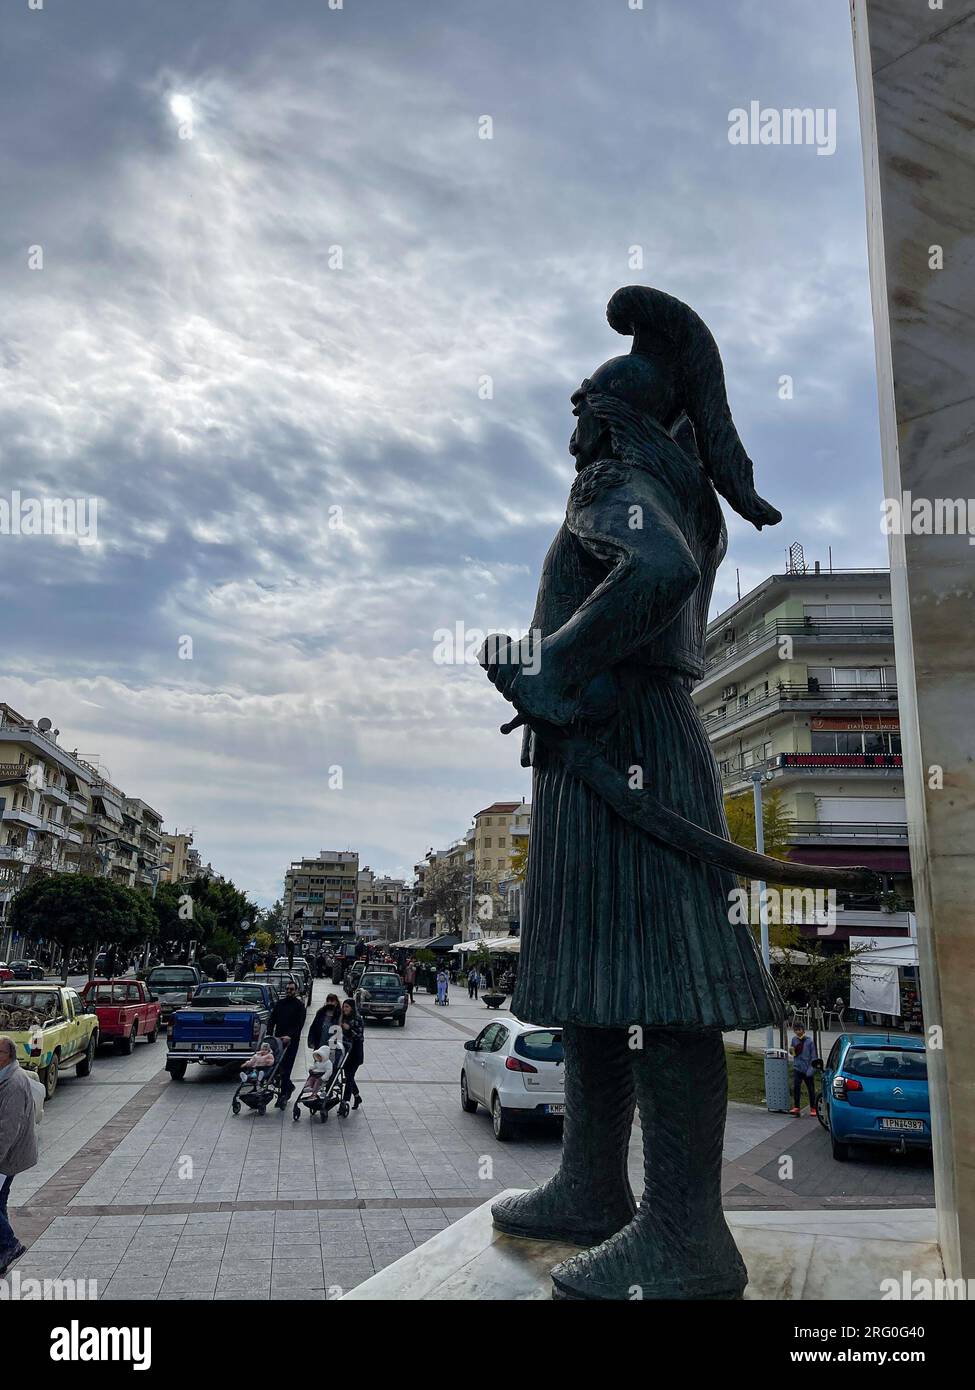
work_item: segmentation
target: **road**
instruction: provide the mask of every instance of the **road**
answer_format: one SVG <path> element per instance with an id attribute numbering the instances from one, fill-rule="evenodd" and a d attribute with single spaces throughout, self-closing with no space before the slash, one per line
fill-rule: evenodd
<path id="1" fill-rule="evenodd" d="M 334 1113 L 328 1124 L 292 1121 L 290 1111 L 231 1115 L 234 1074 L 199 1066 L 176 1084 L 164 1072 L 165 1042 L 139 1043 L 127 1058 L 102 1048 L 90 1078 L 64 1075 L 42 1123 L 40 1163 L 13 1185 L 11 1218 L 30 1250 L 17 1266 L 22 1276 L 96 1279 L 99 1297 L 323 1299 L 350 1288 L 504 1188 L 535 1186 L 558 1166 L 557 1135 L 537 1129 L 508 1144 L 495 1140 L 488 1114 L 466 1115 L 460 1107 L 458 1085 L 464 1043 L 490 1020 L 489 1010 L 455 987 L 449 1009 L 435 1008 L 431 995 L 418 995 L 404 1030 L 385 1024 L 367 1025 L 364 1066 L 358 1074 L 365 1104 L 344 1121 Z M 771 1115 L 755 1107 L 736 1105 L 730 1109 L 725 1148 L 724 1188 L 728 1207 L 792 1208 L 931 1204 L 930 1162 L 877 1156 L 839 1165 L 830 1158 L 825 1134 L 814 1119 Z M 639 1126 L 631 1139 L 630 1174 L 636 1192 L 643 1186 Z M 793 1156 L 792 1177 L 782 1179 L 782 1155 Z M 333 986 L 317 981 L 314 1008 Z"/>

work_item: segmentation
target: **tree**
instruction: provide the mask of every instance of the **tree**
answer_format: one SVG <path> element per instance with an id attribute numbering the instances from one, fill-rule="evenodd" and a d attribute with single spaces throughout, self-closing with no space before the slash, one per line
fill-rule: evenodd
<path id="1" fill-rule="evenodd" d="M 198 918 L 199 930 L 194 937 L 199 941 L 206 941 L 218 930 L 228 937 L 232 937 L 238 950 L 244 945 L 246 939 L 254 934 L 253 927 L 259 915 L 259 909 L 231 881 L 196 878 L 184 887 L 183 891 L 188 892 L 194 903 L 194 917 Z M 205 909 L 209 915 L 204 919 L 199 919 L 198 914 Z M 248 927 L 241 925 L 246 920 Z"/>
<path id="2" fill-rule="evenodd" d="M 423 904 L 425 909 L 439 917 L 448 931 L 456 931 L 462 923 L 468 895 L 468 884 L 467 873 L 463 864 L 438 859 L 427 869 L 424 880 Z"/>
<path id="3" fill-rule="evenodd" d="M 521 837 L 513 849 L 510 858 L 510 868 L 511 876 L 517 883 L 524 883 L 527 872 L 529 842 L 527 837 Z"/>
<path id="4" fill-rule="evenodd" d="M 95 957 L 100 946 L 119 946 L 129 950 L 154 935 L 156 923 L 146 894 L 104 876 L 78 874 L 54 874 L 28 882 L 12 899 L 9 918 L 14 928 L 29 938 L 41 937 L 58 945 L 63 952 L 63 978 L 67 977 L 68 960 L 72 952 L 84 951 L 88 955 L 89 973 L 93 973 Z"/>
<path id="5" fill-rule="evenodd" d="M 185 885 L 160 883 L 151 902 L 157 926 L 157 934 L 164 956 L 186 954 L 192 941 L 204 944 L 218 931 L 219 925 L 215 914 L 205 902 L 196 900 Z"/>
<path id="6" fill-rule="evenodd" d="M 764 837 L 764 853 L 772 858 L 787 859 L 791 841 L 793 817 L 784 804 L 781 792 L 777 788 L 763 795 L 762 817 Z M 752 791 L 725 796 L 724 806 L 731 841 L 754 851 L 757 847 L 754 800 Z M 799 933 L 797 923 L 770 922 L 769 933 L 770 944 L 785 947 L 798 945 Z M 767 888 L 781 897 L 783 885 L 768 883 Z M 751 926 L 757 931 L 759 925 L 757 913 L 752 912 Z M 749 892 L 752 881 L 746 879 L 741 882 L 745 891 Z"/>
<path id="7" fill-rule="evenodd" d="M 258 911 L 255 925 L 271 937 L 272 943 L 284 939 L 286 925 L 283 901 L 279 899 L 269 908 Z"/>

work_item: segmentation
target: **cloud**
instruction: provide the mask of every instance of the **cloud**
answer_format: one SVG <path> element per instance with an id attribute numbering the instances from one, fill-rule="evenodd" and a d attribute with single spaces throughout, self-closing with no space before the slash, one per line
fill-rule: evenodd
<path id="1" fill-rule="evenodd" d="M 529 791 L 514 742 L 496 735 L 505 711 L 476 669 L 435 664 L 437 627 L 524 628 L 532 613 L 535 579 L 570 483 L 568 393 L 600 361 L 628 347 L 603 321 L 604 304 L 616 285 L 642 279 L 686 298 L 712 326 L 725 355 L 732 406 L 764 491 L 787 515 L 776 535 L 731 523 L 732 550 L 715 592 L 719 607 L 733 599 L 735 565 L 758 579 L 779 566 L 789 540 L 834 544 L 836 564 L 883 563 L 883 542 L 852 519 L 875 514 L 880 485 L 855 96 L 846 4 L 700 4 L 694 13 L 651 3 L 641 12 L 564 0 L 535 4 L 297 7 L 287 13 L 247 0 L 229 10 L 175 0 L 124 25 L 110 0 L 76 10 L 23 13 L 11 24 L 11 79 L 0 99 L 0 115 L 19 132 L 4 167 L 11 227 L 3 264 L 9 293 L 0 328 L 0 419 L 5 487 L 99 498 L 99 545 L 87 549 L 50 538 L 2 538 L 0 569 L 12 703 L 109 756 L 115 778 L 175 822 L 195 825 L 204 856 L 262 896 L 274 897 L 289 859 L 328 844 L 357 847 L 377 869 L 403 865 L 462 831 L 480 804 Z M 839 107 L 838 153 L 730 147 L 726 114 L 749 100 Z M 43 247 L 44 270 L 27 270 L 27 247 Z M 346 770 L 341 793 L 324 785 L 334 764 Z M 796 381 L 791 402 L 777 394 L 783 372 Z M 494 139 L 478 139 L 480 116 L 493 117 Z M 193 660 L 179 659 L 183 636 L 193 637 Z"/>

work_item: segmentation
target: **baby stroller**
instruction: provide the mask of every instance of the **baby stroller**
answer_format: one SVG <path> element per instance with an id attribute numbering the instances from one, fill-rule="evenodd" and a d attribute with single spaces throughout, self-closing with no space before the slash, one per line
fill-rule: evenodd
<path id="1" fill-rule="evenodd" d="M 286 1051 L 285 1041 L 276 1037 L 264 1039 L 274 1057 L 272 1066 L 246 1068 L 241 1073 L 241 1080 L 232 1100 L 232 1110 L 235 1116 L 240 1113 L 242 1104 L 257 1111 L 258 1115 L 264 1115 L 268 1105 L 280 1098 L 282 1090 L 280 1072 Z"/>
<path id="2" fill-rule="evenodd" d="M 311 1092 L 311 1084 L 316 1079 L 314 1071 L 309 1073 L 293 1105 L 293 1121 L 300 1120 L 303 1105 L 308 1111 L 311 1119 L 317 1114 L 322 1123 L 327 1122 L 330 1110 L 337 1106 L 340 1117 L 344 1118 L 349 1115 L 350 1105 L 343 1099 L 345 1062 L 348 1054 L 348 1048 L 340 1042 L 329 1046 L 326 1055 L 332 1072 L 323 1074 L 316 1094 Z"/>

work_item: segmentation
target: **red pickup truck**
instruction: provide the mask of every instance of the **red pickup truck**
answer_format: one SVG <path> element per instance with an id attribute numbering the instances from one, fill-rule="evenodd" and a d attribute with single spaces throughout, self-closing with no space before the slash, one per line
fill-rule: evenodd
<path id="1" fill-rule="evenodd" d="M 126 1054 L 131 1053 L 137 1037 L 144 1036 L 149 1043 L 155 1043 L 159 1032 L 161 1007 L 143 982 L 123 979 L 97 980 L 88 981 L 81 992 L 87 1004 L 94 1006 L 101 1041 L 113 1041 L 117 1049 Z"/>

